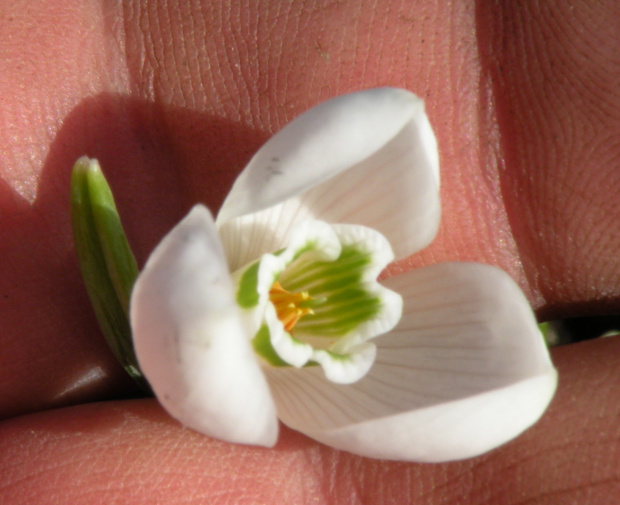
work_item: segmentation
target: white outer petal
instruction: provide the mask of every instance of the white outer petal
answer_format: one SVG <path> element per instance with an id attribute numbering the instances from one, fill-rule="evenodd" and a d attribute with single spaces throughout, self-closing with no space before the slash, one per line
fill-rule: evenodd
<path id="1" fill-rule="evenodd" d="M 133 290 L 131 302 L 131 321 L 134 344 L 140 366 L 160 402 L 171 415 L 190 428 L 225 441 L 271 446 L 276 442 L 278 424 L 269 388 L 257 362 L 241 323 L 226 262 L 215 226 L 207 209 L 197 205 L 162 241 L 151 255 Z"/>
<path id="2" fill-rule="evenodd" d="M 357 383 L 347 386 L 330 384 L 315 370 L 270 370 L 268 374 L 281 421 L 326 444 L 358 454 L 379 458 L 435 462 L 472 457 L 494 448 L 515 437 L 539 419 L 554 394 L 557 377 L 527 300 L 509 276 L 500 270 L 485 264 L 437 264 L 386 280 L 386 286 L 402 294 L 405 303 L 403 319 L 393 332 L 375 341 L 379 348 L 375 364 L 367 376 Z"/>
<path id="3" fill-rule="evenodd" d="M 333 429 L 328 432 L 307 433 L 310 437 L 336 448 L 373 458 L 425 462 L 444 462 L 474 457 L 493 449 L 517 436 L 538 420 L 546 408 L 556 388 L 557 378 L 555 372 L 519 381 L 510 386 L 436 406 L 368 421 L 356 425 Z"/>
<path id="4" fill-rule="evenodd" d="M 319 105 L 300 116 L 280 131 L 262 147 L 237 179 L 217 218 L 230 265 L 233 270 L 265 253 L 283 247 L 291 225 L 302 219 L 313 218 L 333 222 L 359 224 L 375 228 L 388 238 L 398 259 L 404 257 L 428 245 L 435 236 L 440 219 L 438 152 L 435 138 L 424 110 L 423 101 L 408 91 L 391 88 L 379 88 L 342 96 Z"/>

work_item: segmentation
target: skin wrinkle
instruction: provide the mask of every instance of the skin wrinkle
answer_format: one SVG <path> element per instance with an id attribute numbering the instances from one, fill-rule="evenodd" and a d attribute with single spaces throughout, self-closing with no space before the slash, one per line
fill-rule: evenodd
<path id="1" fill-rule="evenodd" d="M 226 7 L 225 22 L 230 28 L 234 42 L 234 44 L 227 44 L 223 46 L 225 51 L 226 57 L 225 61 L 219 63 L 220 71 L 222 76 L 230 76 L 231 85 L 228 91 L 228 101 L 242 102 L 247 101 L 250 105 L 251 115 L 254 115 L 251 98 L 252 94 L 248 91 L 248 87 L 254 80 L 246 72 L 252 72 L 252 67 L 256 65 L 256 59 L 257 55 L 250 52 L 250 45 L 246 40 L 253 42 L 252 48 L 256 50 L 256 31 L 248 27 L 249 19 L 243 16 L 244 7 L 237 3 L 237 9 Z M 245 37 L 240 36 L 241 30 L 245 30 Z M 247 119 L 240 115 L 240 119 Z"/>
<path id="2" fill-rule="evenodd" d="M 183 51 L 181 57 L 181 65 L 185 70 L 194 67 L 199 67 L 200 61 L 200 54 L 203 50 L 203 44 L 198 44 L 196 39 L 200 40 L 199 34 L 204 32 L 204 20 L 201 12 L 194 15 L 189 16 L 190 22 L 188 28 L 184 30 L 182 47 Z M 198 108 L 199 104 L 208 102 L 204 80 L 201 77 L 196 84 L 190 77 L 184 75 L 182 81 L 188 83 L 188 90 L 184 92 L 184 99 L 188 103 L 190 108 L 194 109 Z M 182 9 L 176 16 L 178 18 L 184 16 Z"/>
<path id="3" fill-rule="evenodd" d="M 159 86 L 155 86 L 154 90 L 155 92 L 153 99 L 157 102 L 172 103 L 178 105 L 183 106 L 183 102 L 177 94 L 177 87 L 172 79 L 178 75 L 178 71 L 177 66 L 178 62 L 171 53 L 173 45 L 165 42 L 172 39 L 172 33 L 170 33 L 170 14 L 168 9 L 164 5 L 161 11 L 150 3 L 142 12 L 145 17 L 147 26 L 153 27 L 148 31 L 142 33 L 148 33 L 152 32 L 153 38 L 159 42 L 155 43 L 147 39 L 145 46 L 152 49 L 150 65 L 159 82 Z M 182 40 L 182 37 L 175 34 L 175 40 Z M 158 92 L 162 93 L 160 96 Z"/>
<path id="4" fill-rule="evenodd" d="M 110 30 L 110 38 L 114 38 L 122 40 L 121 44 L 125 51 L 126 59 L 126 69 L 130 83 L 129 89 L 135 94 L 142 95 L 147 99 L 152 99 L 153 95 L 153 71 L 147 71 L 147 64 L 146 53 L 144 49 L 144 38 L 131 37 L 132 30 L 132 26 L 136 21 L 142 32 L 147 32 L 141 26 L 140 4 L 135 2 L 122 3 L 122 10 L 118 15 L 119 21 L 114 25 L 119 27 L 118 31 L 114 30 Z M 130 60 L 138 70 L 132 74 L 130 64 Z M 136 79 L 136 75 L 141 76 L 141 80 Z M 113 14 L 108 17 L 112 18 Z"/>
<path id="5" fill-rule="evenodd" d="M 188 68 L 194 66 L 199 69 L 201 65 L 205 65 L 208 70 L 208 60 L 205 56 L 206 51 L 204 47 L 204 44 L 200 43 L 202 40 L 201 34 L 206 32 L 206 20 L 203 12 L 201 11 L 191 17 L 193 25 L 192 26 L 192 35 L 194 39 L 198 37 L 198 41 L 193 40 L 192 49 L 196 53 L 196 57 L 191 64 L 188 61 Z M 201 103 L 209 103 L 208 95 L 209 96 L 208 90 L 212 87 L 212 84 L 203 78 L 201 71 L 199 83 L 195 88 L 199 94 Z"/>
<path id="6" fill-rule="evenodd" d="M 292 9 L 293 3 L 276 2 L 278 10 L 275 16 L 274 22 L 269 34 L 269 40 L 274 38 L 279 41 L 277 48 L 274 47 L 275 60 L 275 67 L 283 69 L 284 76 L 281 79 L 275 78 L 273 83 L 274 89 L 272 92 L 276 92 L 276 98 L 279 103 L 284 103 L 284 109 L 287 105 L 284 98 L 290 94 L 289 83 L 292 79 L 292 73 L 293 69 L 291 65 L 286 65 L 282 59 L 285 52 L 285 42 L 282 37 L 277 35 L 278 25 L 282 26 L 282 30 L 286 33 L 291 33 L 296 34 L 301 30 L 300 25 L 303 18 Z M 314 73 L 310 75 L 310 80 L 314 79 Z M 285 11 L 279 11 L 284 7 Z M 279 94 L 276 90 L 280 90 Z"/>
<path id="7" fill-rule="evenodd" d="M 155 85 L 156 71 L 156 59 L 149 49 L 152 49 L 149 38 L 151 31 L 151 25 L 148 13 L 148 6 L 144 7 L 139 2 L 133 10 L 135 10 L 134 18 L 138 22 L 133 24 L 130 17 L 125 24 L 125 33 L 128 39 L 131 37 L 131 43 L 127 45 L 128 68 L 132 83 L 137 87 L 133 89 L 138 95 L 143 97 L 148 100 L 155 100 L 157 91 Z M 132 64 L 137 60 L 139 61 L 138 72 L 135 71 Z M 136 31 L 133 25 L 137 25 L 139 37 L 135 37 Z"/>

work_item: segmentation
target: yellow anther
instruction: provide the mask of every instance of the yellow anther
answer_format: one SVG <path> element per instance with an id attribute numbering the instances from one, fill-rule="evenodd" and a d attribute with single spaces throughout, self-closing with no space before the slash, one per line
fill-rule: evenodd
<path id="1" fill-rule="evenodd" d="M 304 316 L 308 314 L 313 314 L 312 308 L 299 307 L 300 303 L 310 300 L 311 298 L 307 292 L 292 293 L 284 289 L 277 280 L 272 286 L 269 292 L 270 301 L 274 306 L 278 317 L 287 332 L 291 332 L 298 321 Z"/>

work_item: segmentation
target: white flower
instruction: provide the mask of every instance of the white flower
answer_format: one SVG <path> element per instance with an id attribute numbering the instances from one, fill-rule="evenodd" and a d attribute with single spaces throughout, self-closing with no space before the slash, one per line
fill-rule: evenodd
<path id="1" fill-rule="evenodd" d="M 440 217 L 437 145 L 421 100 L 405 90 L 382 88 L 342 96 L 317 106 L 290 123 L 263 146 L 240 175 L 214 222 L 206 208 L 197 205 L 157 246 L 139 277 L 131 299 L 131 322 L 138 361 L 159 400 L 171 415 L 190 428 L 227 441 L 270 446 L 276 443 L 279 417 L 285 424 L 331 446 L 370 457 L 422 461 L 445 461 L 478 455 L 515 437 L 540 417 L 554 394 L 557 376 L 526 298 L 508 275 L 495 267 L 469 263 L 444 263 L 411 271 L 377 283 L 375 278 L 390 260 L 404 258 L 430 244 L 436 233 Z"/>

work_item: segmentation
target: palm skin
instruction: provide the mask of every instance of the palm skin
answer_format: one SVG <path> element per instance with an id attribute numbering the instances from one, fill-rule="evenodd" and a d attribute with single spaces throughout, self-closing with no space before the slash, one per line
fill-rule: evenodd
<path id="1" fill-rule="evenodd" d="M 424 97 L 439 141 L 442 169 L 443 225 L 433 245 L 396 267 L 411 268 L 446 260 L 470 260 L 495 264 L 509 272 L 520 284 L 542 317 L 618 311 L 620 304 L 619 109 L 618 6 L 611 0 L 593 7 L 555 2 L 408 2 L 264 2 L 167 3 L 127 2 L 4 2 L 0 7 L 0 176 L 0 289 L 3 350 L 0 362 L 0 497 L 8 503 L 245 503 L 575 503 L 614 504 L 619 493 L 620 345 L 613 338 L 556 349 L 552 355 L 561 375 L 558 393 L 544 419 L 520 438 L 491 453 L 472 460 L 435 466 L 373 461 L 335 451 L 285 429 L 275 450 L 230 446 L 182 429 L 162 412 L 154 400 L 122 400 L 137 393 L 104 345 L 83 289 L 72 244 L 68 206 L 69 170 L 81 154 L 99 158 L 114 190 L 130 241 L 141 264 L 161 237 L 199 200 L 216 210 L 237 173 L 261 143 L 301 111 L 338 93 L 382 85 L 406 87 Z"/>

